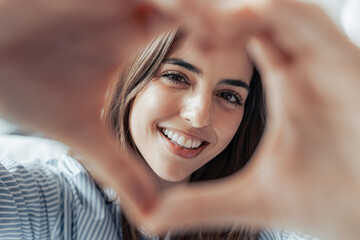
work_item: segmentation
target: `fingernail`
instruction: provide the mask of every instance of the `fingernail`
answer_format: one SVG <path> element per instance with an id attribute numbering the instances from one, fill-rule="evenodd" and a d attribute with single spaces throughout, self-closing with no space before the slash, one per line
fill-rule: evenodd
<path id="1" fill-rule="evenodd" d="M 258 51 L 259 45 L 256 39 L 252 37 L 250 37 L 247 41 L 246 45 L 246 49 L 251 58 L 253 58 L 257 51 Z"/>
<path id="2" fill-rule="evenodd" d="M 150 0 L 151 2 L 155 4 L 159 7 L 163 9 L 168 9 L 166 10 L 172 9 L 176 9 L 177 5 L 178 5 L 176 0 Z"/>

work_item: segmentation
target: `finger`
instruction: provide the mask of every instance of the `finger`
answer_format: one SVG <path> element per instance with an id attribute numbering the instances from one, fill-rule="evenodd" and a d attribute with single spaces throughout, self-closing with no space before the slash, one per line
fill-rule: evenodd
<path id="1" fill-rule="evenodd" d="M 263 34 L 252 37 L 247 44 L 247 51 L 249 52 L 250 58 L 254 61 L 257 68 L 259 68 L 262 78 L 262 83 L 265 91 L 267 102 L 269 122 L 272 124 L 271 128 L 281 127 L 279 125 L 285 110 L 281 108 L 282 104 L 281 100 L 282 98 L 282 88 L 283 90 L 286 78 L 282 77 L 284 71 L 288 70 L 292 61 L 292 56 L 288 55 L 284 50 L 277 46 L 268 34 Z"/>
<path id="2" fill-rule="evenodd" d="M 223 39 L 229 36 L 234 36 L 234 25 L 228 24 L 227 17 L 227 12 L 222 12 L 219 8 L 220 4 L 216 1 L 209 1 L 201 0 L 203 1 L 180 0 L 172 1 L 150 0 L 148 1 L 155 3 L 166 14 L 168 14 L 176 18 L 179 24 L 185 32 L 191 32 L 192 37 L 194 38 L 200 48 L 206 52 L 214 48 L 219 45 L 224 45 Z"/>
<path id="3" fill-rule="evenodd" d="M 204 227 L 211 228 L 220 228 L 237 226 L 250 224 L 255 227 L 262 224 L 267 215 L 266 206 L 261 203 L 263 197 L 259 188 L 253 179 L 244 174 L 240 177 L 225 180 L 211 183 L 207 185 L 201 184 L 187 187 L 185 186 L 172 189 L 165 193 L 152 211 L 142 223 L 145 228 L 152 233 L 163 233 L 167 231 L 192 230 L 199 229 Z"/>
<path id="4" fill-rule="evenodd" d="M 317 6 L 307 3 L 291 0 L 260 0 L 256 1 L 250 1 L 249 6 L 257 17 L 261 19 L 267 25 L 267 29 L 271 31 L 275 40 L 290 52 L 299 53 L 306 53 L 308 49 L 320 48 L 329 43 L 339 38 L 343 38 L 342 34 L 337 30 L 335 26 L 323 11 Z"/>
<path id="5" fill-rule="evenodd" d="M 94 175 L 96 180 L 103 184 L 109 185 L 115 190 L 123 205 L 125 205 L 131 214 L 132 220 L 135 220 L 150 209 L 155 200 L 155 194 L 156 188 L 153 183 L 153 179 L 149 176 L 147 171 L 140 161 L 132 152 L 125 148 L 120 148 L 107 133 L 107 131 L 98 123 L 87 120 L 84 126 L 71 133 L 66 133 L 66 136 L 62 137 L 57 136 L 58 139 L 71 146 L 75 151 L 81 155 L 83 159 L 81 162 L 86 164 L 89 168 L 90 174 Z"/>
<path id="6" fill-rule="evenodd" d="M 103 54 L 106 56 L 111 55 L 115 52 L 119 53 L 117 56 L 122 60 L 126 59 L 152 40 L 156 36 L 161 33 L 169 31 L 169 30 L 177 27 L 177 23 L 175 18 L 169 14 L 166 14 L 153 4 L 145 2 L 135 2 L 125 9 L 129 10 L 124 15 L 118 14 L 115 18 L 114 24 L 109 27 L 110 36 L 109 43 L 105 45 L 110 47 L 106 48 L 111 53 L 107 54 Z M 98 33 L 106 30 L 100 29 Z"/>
<path id="7" fill-rule="evenodd" d="M 247 49 L 251 58 L 256 64 L 257 67 L 260 68 L 261 72 L 267 73 L 277 69 L 281 69 L 290 64 L 292 56 L 287 53 L 273 41 L 270 35 L 263 32 L 261 35 L 254 36 L 248 40 Z"/>

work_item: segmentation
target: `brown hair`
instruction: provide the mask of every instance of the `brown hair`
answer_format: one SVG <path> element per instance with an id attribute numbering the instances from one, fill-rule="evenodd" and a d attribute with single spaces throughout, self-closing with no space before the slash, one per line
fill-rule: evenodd
<path id="1" fill-rule="evenodd" d="M 104 116 L 116 139 L 121 144 L 127 144 L 135 150 L 140 155 L 132 139 L 129 128 L 129 115 L 132 103 L 138 93 L 149 83 L 169 51 L 172 45 L 178 36 L 176 31 L 171 31 L 160 35 L 135 56 L 132 62 L 123 68 L 119 80 L 113 83 L 108 92 L 108 103 L 104 111 Z M 251 89 L 245 103 L 244 115 L 241 123 L 234 137 L 228 146 L 217 156 L 195 172 L 191 176 L 190 182 L 194 182 L 222 178 L 230 175 L 236 172 L 246 164 L 255 150 L 263 133 L 266 119 L 265 104 L 263 90 L 258 72 L 254 69 L 253 76 L 250 85 Z M 174 236 L 170 239 L 192 239 L 196 240 L 219 239 L 258 239 L 260 233 L 253 230 L 237 228 L 233 230 L 220 230 L 216 232 L 201 231 L 195 234 L 187 234 Z M 124 239 L 139 239 L 139 233 L 136 227 L 132 226 L 123 215 L 122 222 L 122 231 Z"/>

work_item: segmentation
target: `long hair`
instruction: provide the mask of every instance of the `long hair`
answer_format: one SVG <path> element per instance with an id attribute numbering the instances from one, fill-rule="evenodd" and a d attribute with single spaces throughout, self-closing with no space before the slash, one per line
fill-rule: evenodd
<path id="1" fill-rule="evenodd" d="M 133 101 L 139 92 L 149 83 L 171 48 L 172 45 L 178 36 L 176 30 L 161 34 L 156 38 L 140 52 L 134 57 L 133 61 L 123 68 L 119 78 L 109 89 L 108 96 L 108 103 L 105 107 L 104 112 L 105 119 L 114 134 L 115 139 L 121 144 L 126 144 L 131 147 L 140 155 L 132 139 L 129 128 L 129 115 Z M 189 182 L 196 182 L 221 178 L 229 176 L 242 168 L 249 160 L 256 148 L 259 142 L 264 130 L 266 118 L 264 94 L 258 72 L 255 68 L 250 85 L 251 89 L 245 103 L 244 115 L 241 123 L 233 139 L 225 149 L 213 159 L 192 174 Z M 230 240 L 241 239 L 258 239 L 260 233 L 249 228 L 236 228 L 232 230 L 220 230 L 216 232 L 200 231 L 196 233 L 172 236 L 171 239 L 207 240 L 226 239 Z M 124 215 L 122 218 L 122 232 L 125 239 L 139 239 L 140 234 L 136 227 L 131 225 Z"/>

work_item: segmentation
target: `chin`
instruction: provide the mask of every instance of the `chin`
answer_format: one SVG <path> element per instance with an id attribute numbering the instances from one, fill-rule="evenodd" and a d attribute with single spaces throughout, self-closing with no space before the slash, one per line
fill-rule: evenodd
<path id="1" fill-rule="evenodd" d="M 190 174 L 187 174 L 179 173 L 179 171 L 174 172 L 170 172 L 166 171 L 167 172 L 161 171 L 157 171 L 159 172 L 155 172 L 159 178 L 160 177 L 163 180 L 175 183 L 177 182 L 181 182 L 186 180 L 190 178 Z"/>

